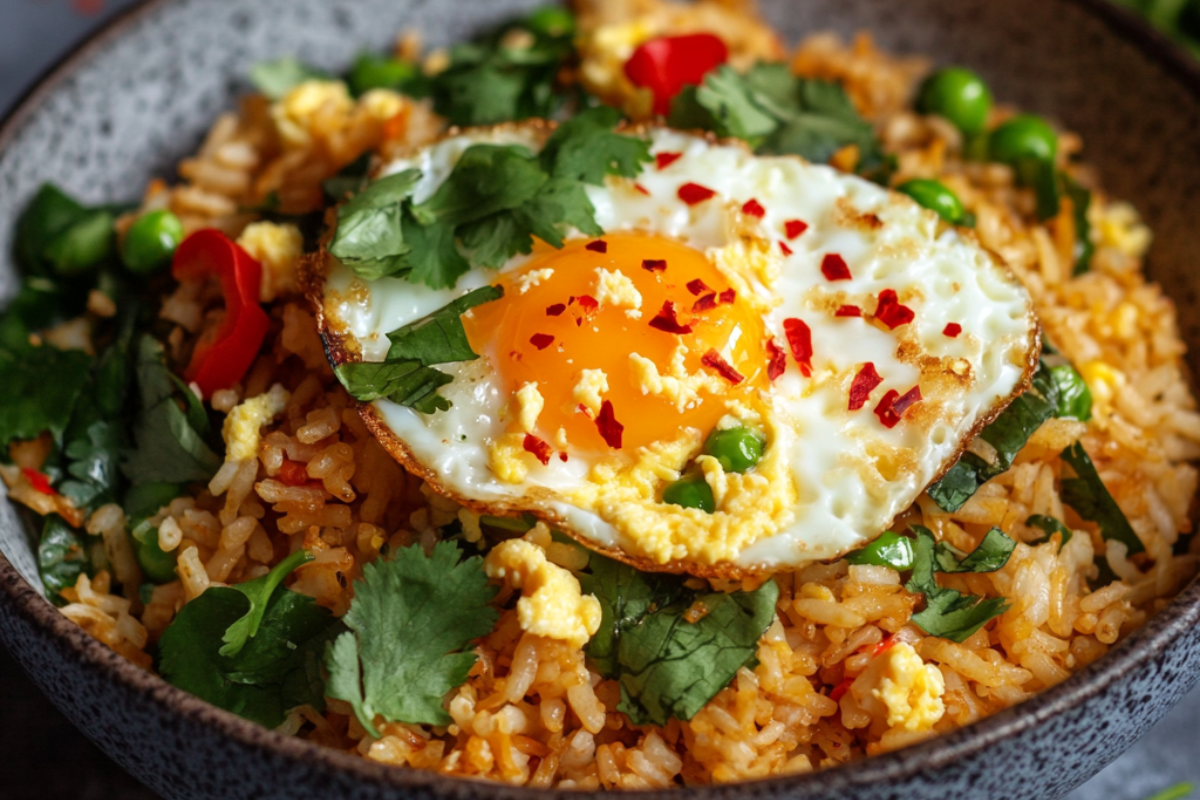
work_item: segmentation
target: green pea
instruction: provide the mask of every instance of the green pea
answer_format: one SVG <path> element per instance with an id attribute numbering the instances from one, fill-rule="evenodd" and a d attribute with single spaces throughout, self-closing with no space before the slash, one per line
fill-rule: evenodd
<path id="1" fill-rule="evenodd" d="M 145 524 L 136 529 L 133 537 L 137 559 L 147 580 L 156 584 L 164 584 L 176 579 L 176 553 L 163 551 L 159 545 L 157 529 Z"/>
<path id="2" fill-rule="evenodd" d="M 923 207 L 934 211 L 949 224 L 962 225 L 968 214 L 958 197 L 949 189 L 938 181 L 929 179 L 913 179 L 897 186 L 896 190 L 910 197 Z"/>
<path id="3" fill-rule="evenodd" d="M 934 73 L 923 84 L 918 98 L 917 107 L 922 113 L 938 115 L 946 119 L 967 135 L 978 133 L 984 129 L 992 104 L 992 95 L 986 83 L 973 71 L 959 67 L 947 67 Z"/>
<path id="4" fill-rule="evenodd" d="M 989 142 L 989 152 L 992 160 L 1018 167 L 1025 163 L 1054 164 L 1057 148 L 1057 135 L 1051 126 L 1041 117 L 1030 114 L 1022 114 L 1011 118 L 992 131 Z"/>
<path id="5" fill-rule="evenodd" d="M 363 53 L 357 59 L 347 76 L 347 83 L 353 95 L 357 97 L 373 89 L 397 89 L 417 77 L 418 71 L 416 64 L 406 61 L 383 57 L 370 53 Z"/>
<path id="6" fill-rule="evenodd" d="M 576 25 L 574 15 L 567 9 L 557 6 L 545 6 L 531 12 L 526 19 L 526 26 L 531 32 L 553 38 L 566 37 L 574 34 Z"/>
<path id="7" fill-rule="evenodd" d="M 743 473 L 761 461 L 765 444 L 765 440 L 761 433 L 748 427 L 740 426 L 723 430 L 715 429 L 709 435 L 704 446 L 704 453 L 714 457 L 719 461 L 726 472 Z"/>
<path id="8" fill-rule="evenodd" d="M 166 209 L 145 213 L 132 224 L 126 234 L 122 247 L 122 257 L 127 267 L 133 272 L 141 274 L 153 272 L 167 265 L 173 256 L 176 249 L 183 238 L 183 228 L 179 218 Z"/>
<path id="9" fill-rule="evenodd" d="M 681 479 L 667 486 L 663 493 L 663 502 L 680 506 L 686 508 L 696 508 L 711 514 L 715 512 L 715 501 L 711 488 L 701 476 L 695 476 Z"/>

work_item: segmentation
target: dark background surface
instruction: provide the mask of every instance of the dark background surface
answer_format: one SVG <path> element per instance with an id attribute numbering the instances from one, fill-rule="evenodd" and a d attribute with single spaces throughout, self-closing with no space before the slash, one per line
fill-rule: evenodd
<path id="1" fill-rule="evenodd" d="M 85 800 L 152 800 L 156 796 L 109 760 L 53 708 L 12 660 L 0 648 L 0 800 L 42 800 L 66 798 Z M 10 108 L 44 71 L 91 30 L 136 0 L 0 0 L 0 114 Z M 1163 788 L 1188 780 L 1200 784 L 1200 689 L 1195 691 L 1128 753 L 1071 795 L 1067 800 L 1144 800 Z"/>

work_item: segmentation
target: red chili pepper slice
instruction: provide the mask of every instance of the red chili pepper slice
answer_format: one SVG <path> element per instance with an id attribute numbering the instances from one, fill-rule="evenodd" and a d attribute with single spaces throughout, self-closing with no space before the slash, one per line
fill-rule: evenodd
<path id="1" fill-rule="evenodd" d="M 720 303 L 725 304 L 732 304 L 736 298 L 736 289 L 730 288 L 721 292 L 718 297 Z"/>
<path id="2" fill-rule="evenodd" d="M 625 74 L 635 86 L 650 89 L 654 96 L 654 113 L 662 115 L 669 113 L 671 101 L 686 85 L 699 85 L 709 71 L 726 62 L 728 58 L 728 49 L 723 41 L 713 34 L 699 33 L 677 36 L 661 37 L 647 41 L 637 48 L 624 66 Z"/>
<path id="3" fill-rule="evenodd" d="M 767 372 L 769 379 L 773 382 L 786 371 L 786 355 L 782 348 L 780 348 L 773 337 L 766 342 L 766 349 L 770 357 Z"/>
<path id="4" fill-rule="evenodd" d="M 915 317 L 914 311 L 899 302 L 897 293 L 892 289 L 886 289 L 881 292 L 875 313 L 875 317 L 888 326 L 889 329 L 894 329 L 898 326 L 912 322 Z"/>
<path id="5" fill-rule="evenodd" d="M 686 283 L 686 287 L 689 292 L 694 295 L 701 295 L 706 293 L 710 293 L 714 291 L 709 287 L 700 279 L 695 279 Z"/>
<path id="6" fill-rule="evenodd" d="M 48 476 L 36 470 L 29 468 L 21 468 L 22 473 L 28 481 L 34 490 L 42 494 L 53 496 L 58 494 L 52 487 Z"/>
<path id="7" fill-rule="evenodd" d="M 861 409 L 866 403 L 872 391 L 881 383 L 882 379 L 877 372 L 873 362 L 867 362 L 856 375 L 850 387 L 848 409 L 853 410 Z"/>
<path id="8" fill-rule="evenodd" d="M 696 300 L 692 307 L 692 313 L 700 313 L 714 308 L 718 305 L 717 300 L 717 295 L 714 293 L 709 293 Z"/>
<path id="9" fill-rule="evenodd" d="M 853 678 L 847 678 L 831 691 L 829 696 L 831 700 L 838 702 L 846 693 L 851 687 L 855 679 Z"/>
<path id="10" fill-rule="evenodd" d="M 785 227 L 785 234 L 788 239 L 794 239 L 803 233 L 809 227 L 806 222 L 799 220 L 789 220 L 784 223 Z"/>
<path id="11" fill-rule="evenodd" d="M 204 229 L 191 234 L 177 247 L 172 266 L 172 274 L 178 281 L 198 281 L 214 275 L 220 279 L 225 302 L 225 317 L 211 341 L 202 339 L 196 346 L 185 374 L 187 381 L 197 383 L 204 397 L 210 397 L 215 391 L 232 387 L 243 378 L 256 357 L 265 337 L 270 320 L 258 301 L 262 277 L 262 267 L 255 259 L 222 232 L 214 229 Z"/>
<path id="12" fill-rule="evenodd" d="M 710 349 L 701 357 L 701 363 L 705 366 L 711 368 L 733 385 L 739 385 L 745 378 L 714 349 Z"/>
<path id="13" fill-rule="evenodd" d="M 862 317 L 862 312 L 858 306 L 846 304 L 839 307 L 835 313 L 835 317 Z"/>
<path id="14" fill-rule="evenodd" d="M 797 318 L 788 318 L 783 321 L 784 332 L 793 356 L 799 366 L 804 377 L 810 377 L 812 373 L 812 365 L 811 360 L 813 353 L 811 338 L 811 331 L 805 322 Z"/>
<path id="15" fill-rule="evenodd" d="M 655 154 L 656 168 L 661 171 L 682 157 L 682 153 L 678 152 L 660 152 Z"/>
<path id="16" fill-rule="evenodd" d="M 656 316 L 649 321 L 650 326 L 661 331 L 681 335 L 692 333 L 692 327 L 687 324 L 683 324 L 678 321 L 676 308 L 674 302 L 669 300 L 664 302 L 663 306 Z"/>
<path id="17" fill-rule="evenodd" d="M 753 198 L 745 202 L 741 209 L 743 214 L 760 219 L 765 215 L 765 210 L 761 204 L 755 199 Z"/>
<path id="18" fill-rule="evenodd" d="M 634 183 L 634 189 L 643 195 L 647 196 L 651 195 L 650 194 L 649 190 L 639 183 Z"/>
<path id="19" fill-rule="evenodd" d="M 838 254 L 826 254 L 823 258 L 821 266 L 822 273 L 827 280 L 832 281 L 845 280 L 849 280 L 853 277 L 844 259 Z"/>
<path id="20" fill-rule="evenodd" d="M 677 192 L 678 197 L 689 206 L 695 205 L 708 200 L 717 194 L 715 191 L 707 187 L 691 182 L 689 182 L 680 187 Z"/>
<path id="21" fill-rule="evenodd" d="M 621 449 L 624 426 L 617 421 L 611 401 L 604 400 L 596 420 L 598 431 L 608 446 L 614 449 Z"/>

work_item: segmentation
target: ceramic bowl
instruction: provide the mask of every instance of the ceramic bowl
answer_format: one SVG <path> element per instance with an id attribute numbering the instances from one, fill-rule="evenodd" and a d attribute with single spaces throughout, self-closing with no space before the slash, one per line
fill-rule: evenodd
<path id="1" fill-rule="evenodd" d="M 192 150 L 218 111 L 232 106 L 251 62 L 290 53 L 327 68 L 344 67 L 361 47 L 384 48 L 397 30 L 415 27 L 434 45 L 446 44 L 532 3 L 518 0 L 255 0 L 152 0 L 115 21 L 49 74 L 0 128 L 0 253 L 10 253 L 13 219 L 41 182 L 51 180 L 89 201 L 134 199 L 151 176 L 171 176 L 173 163 Z M 930 54 L 938 62 L 968 64 L 981 72 L 1001 99 L 1055 118 L 1084 136 L 1086 158 L 1096 165 L 1108 190 L 1137 204 L 1156 234 L 1149 269 L 1181 307 L 1184 333 L 1194 352 L 1200 351 L 1200 315 L 1191 314 L 1200 284 L 1195 254 L 1200 252 L 1200 72 L 1155 34 L 1100 0 L 803 0 L 762 0 L 763 11 L 791 40 L 826 29 L 848 36 L 869 28 L 881 46 L 893 52 Z M 532 800 L 542 793 L 387 767 L 270 732 L 200 701 L 133 667 L 62 617 L 39 593 L 33 548 L 11 505 L 0 501 L 0 638 L 56 705 L 119 763 L 168 798 L 479 798 Z M 1200 584 L 1193 583 L 1176 601 L 1104 658 L 1034 699 L 973 725 L 914 747 L 813 774 L 686 791 L 691 798 L 904 798 L 1056 798 L 1101 769 L 1140 736 L 1200 679 Z M 0 255 L 0 298 L 10 296 L 15 284 L 10 259 Z"/>

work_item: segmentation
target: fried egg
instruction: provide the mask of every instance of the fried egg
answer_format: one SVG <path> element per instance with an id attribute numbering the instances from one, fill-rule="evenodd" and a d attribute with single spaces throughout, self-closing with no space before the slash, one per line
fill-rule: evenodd
<path id="1" fill-rule="evenodd" d="M 1040 340 L 1029 297 L 1014 276 L 978 245 L 972 233 L 946 225 L 931 211 L 865 180 L 792 157 L 757 157 L 742 146 L 655 126 L 633 132 L 649 140 L 654 158 L 636 175 L 585 188 L 604 236 L 568 235 L 560 250 L 541 242 L 496 270 L 474 269 L 445 291 L 395 278 L 364 281 L 326 255 L 321 328 L 337 359 L 383 360 L 390 344 L 386 334 L 485 284 L 501 285 L 505 295 L 462 316 L 477 360 L 441 366 L 455 380 L 441 390 L 453 407 L 426 415 L 383 399 L 362 407 L 364 418 L 390 453 L 441 492 L 478 511 L 496 514 L 531 513 L 590 547 L 643 568 L 723 577 L 788 568 L 841 555 L 875 538 L 952 464 L 972 437 L 1029 383 Z M 479 142 L 524 144 L 537 151 L 548 134 L 544 124 L 529 124 L 456 134 L 384 167 L 382 175 L 416 167 L 423 173 L 413 198 L 419 203 L 434 193 L 467 147 Z M 760 461 L 743 473 L 729 471 L 702 450 L 711 431 L 736 426 L 757 430 L 765 443 Z M 686 473 L 708 482 L 716 505 L 713 513 L 663 502 L 663 490 Z"/>

